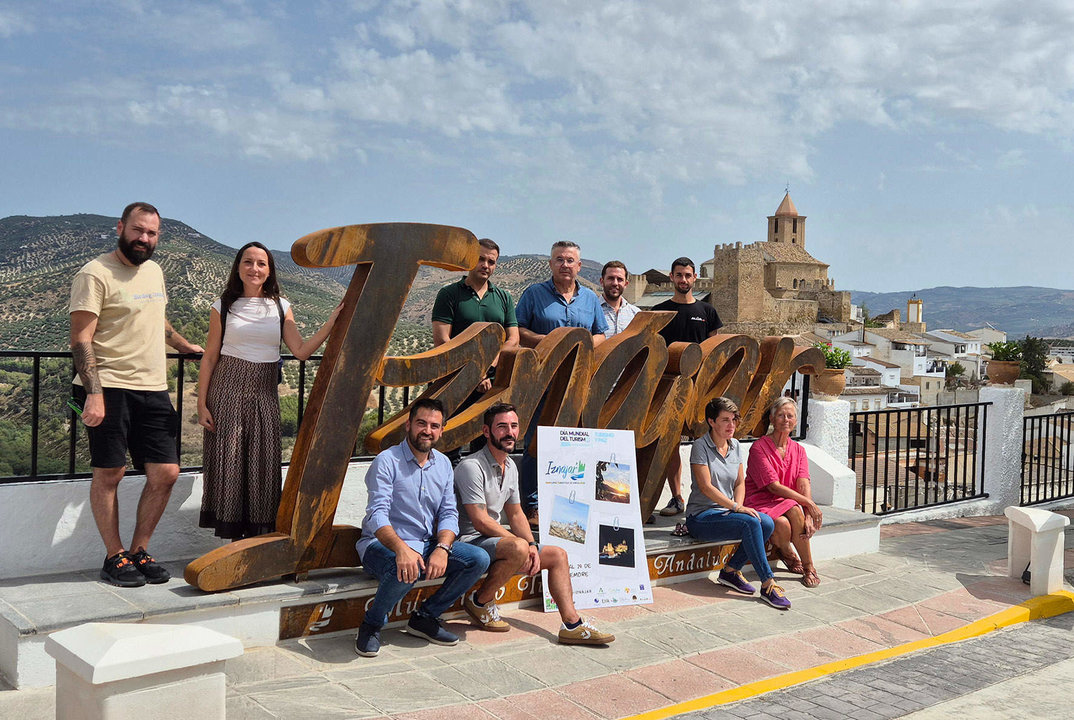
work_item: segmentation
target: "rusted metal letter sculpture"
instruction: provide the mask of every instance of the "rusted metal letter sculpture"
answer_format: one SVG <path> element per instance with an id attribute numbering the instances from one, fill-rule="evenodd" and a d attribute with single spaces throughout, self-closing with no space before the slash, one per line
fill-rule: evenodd
<path id="1" fill-rule="evenodd" d="M 314 233 L 296 241 L 291 254 L 297 263 L 310 267 L 357 265 L 315 381 L 291 461 L 274 533 L 233 543 L 202 556 L 186 567 L 186 581 L 206 591 L 222 590 L 318 568 L 359 564 L 354 547 L 360 532 L 354 527 L 332 525 L 349 459 L 373 384 L 404 387 L 430 383 L 422 397 L 438 397 L 451 413 L 477 385 L 503 343 L 504 331 L 498 324 L 478 323 L 434 350 L 407 357 L 385 357 L 392 331 L 420 264 L 465 271 L 477 263 L 478 247 L 474 234 L 460 228 L 414 224 L 378 224 L 341 227 Z M 580 328 L 555 329 L 535 347 L 502 351 L 494 386 L 475 404 L 446 423 L 440 447 L 448 451 L 480 435 L 482 412 L 496 401 L 516 404 L 523 433 L 530 423 L 634 430 L 642 514 L 647 517 L 659 499 L 665 467 L 684 432 L 694 437 L 705 431 L 704 407 L 711 398 L 726 394 L 739 404 L 743 417 L 740 436 L 765 432 L 765 411 L 794 371 L 814 374 L 825 365 L 822 353 L 814 348 L 796 348 L 789 338 L 766 338 L 759 342 L 746 336 L 718 335 L 700 344 L 674 343 L 668 348 L 658 332 L 673 316 L 668 312 L 642 312 L 619 334 L 594 349 L 590 332 Z M 365 449 L 373 453 L 400 441 L 407 413 L 405 409 L 366 436 Z"/>
<path id="2" fill-rule="evenodd" d="M 296 263 L 309 267 L 334 267 L 356 264 L 343 307 L 331 335 L 315 381 L 292 456 L 277 520 L 277 532 L 236 542 L 210 552 L 190 563 L 185 572 L 186 582 L 208 591 L 222 590 L 291 574 L 301 574 L 316 568 L 359 564 L 353 542 L 359 537 L 357 528 L 332 525 L 350 455 L 358 434 L 368 398 L 381 369 L 394 326 L 420 264 L 465 271 L 477 262 L 478 248 L 474 234 L 456 227 L 403 223 L 343 226 L 316 232 L 297 240 L 291 252 Z M 458 343 L 442 346 L 444 355 L 457 354 Z M 488 334 L 478 329 L 466 339 L 480 336 L 488 346 Z"/>

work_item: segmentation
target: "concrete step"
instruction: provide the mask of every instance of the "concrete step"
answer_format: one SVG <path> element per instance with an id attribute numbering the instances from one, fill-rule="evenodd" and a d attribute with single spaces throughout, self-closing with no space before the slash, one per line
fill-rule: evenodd
<path id="1" fill-rule="evenodd" d="M 237 638 L 248 648 L 269 646 L 291 638 L 353 631 L 361 621 L 366 605 L 376 592 L 376 582 L 357 568 L 315 571 L 303 582 L 271 582 L 226 592 L 204 593 L 181 581 L 184 562 L 164 563 L 176 579 L 162 585 L 149 585 L 139 588 L 117 588 L 98 581 L 98 570 L 0 580 L 0 678 L 16 688 L 48 686 L 55 683 L 54 661 L 43 650 L 48 634 L 88 622 L 144 622 L 201 625 Z M 735 547 L 715 543 L 701 543 L 691 537 L 676 538 L 669 533 L 683 516 L 668 518 L 658 516 L 656 525 L 645 525 L 646 552 L 653 584 L 669 584 L 699 578 L 719 568 Z M 879 518 L 853 511 L 825 508 L 825 524 L 812 541 L 817 561 L 875 552 L 879 545 Z M 540 603 L 542 595 L 540 580 L 517 575 L 506 585 L 500 603 L 507 607 Z M 411 612 L 440 582 L 421 582 L 395 607 L 389 625 L 404 623 Z M 462 613 L 457 604 L 446 615 Z"/>

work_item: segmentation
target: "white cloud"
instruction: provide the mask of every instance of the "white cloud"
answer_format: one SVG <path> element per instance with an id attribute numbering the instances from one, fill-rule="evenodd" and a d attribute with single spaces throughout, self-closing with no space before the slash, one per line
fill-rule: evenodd
<path id="1" fill-rule="evenodd" d="M 1010 169 L 1020 167 L 1024 167 L 1029 164 L 1024 151 L 1021 149 L 1011 149 L 1000 154 L 996 161 L 996 167 L 999 169 Z"/>
<path id="2" fill-rule="evenodd" d="M 34 32 L 34 25 L 27 17 L 11 9 L 0 8 L 0 38 L 9 38 L 17 35 L 28 34 Z"/>
<path id="3" fill-rule="evenodd" d="M 421 156 L 490 167 L 550 192 L 593 188 L 614 197 L 624 187 L 636 188 L 657 205 L 668 183 L 743 183 L 772 176 L 810 179 L 813 148 L 822 135 L 854 123 L 913 137 L 930 128 L 940 134 L 967 125 L 1036 134 L 1066 147 L 1074 127 L 1074 60 L 1066 40 L 1074 30 L 1074 9 L 1060 2 L 1012 7 L 1003 0 L 840 4 L 822 2 L 685 5 L 677 0 L 618 0 L 606 2 L 437 0 L 323 5 L 313 12 L 304 4 L 192 3 L 166 7 L 143 0 L 132 0 L 86 32 L 103 38 L 117 15 L 129 16 L 139 35 L 123 38 L 136 62 L 118 67 L 113 61 L 70 68 L 76 83 L 46 85 L 34 96 L 32 112 L 8 110 L 4 123 L 52 127 L 55 132 L 123 132 L 122 123 L 170 128 L 197 145 L 199 128 L 241 154 L 271 158 L 325 160 L 342 153 L 377 153 L 388 147 L 420 148 Z M 938 145 L 934 169 L 979 167 L 972 151 Z M 124 86 L 124 100 L 102 92 L 99 105 L 73 86 Z M 14 14 L 0 10 L 0 35 L 12 31 Z M 1025 159 L 1013 150 L 995 161 L 1000 168 Z"/>

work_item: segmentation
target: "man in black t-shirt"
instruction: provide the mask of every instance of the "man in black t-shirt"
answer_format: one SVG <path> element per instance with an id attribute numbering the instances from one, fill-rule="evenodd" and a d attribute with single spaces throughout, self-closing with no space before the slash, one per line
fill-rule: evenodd
<path id="1" fill-rule="evenodd" d="M 711 304 L 693 298 L 692 288 L 697 278 L 693 261 L 686 257 L 680 257 L 673 262 L 670 277 L 676 289 L 673 298 L 656 305 L 651 309 L 658 311 L 672 311 L 678 313 L 660 333 L 668 345 L 674 342 L 690 342 L 699 343 L 717 333 L 722 324 L 717 312 Z M 665 473 L 672 496 L 667 506 L 659 511 L 662 516 L 678 515 L 684 511 L 684 503 L 681 486 L 681 460 L 677 451 L 672 456 Z"/>

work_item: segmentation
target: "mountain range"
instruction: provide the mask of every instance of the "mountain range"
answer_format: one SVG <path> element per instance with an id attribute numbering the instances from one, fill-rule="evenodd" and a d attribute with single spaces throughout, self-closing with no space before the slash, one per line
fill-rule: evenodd
<path id="1" fill-rule="evenodd" d="M 915 296 L 923 302 L 923 316 L 927 328 L 946 328 L 967 331 L 991 325 L 1008 333 L 1009 340 L 1031 335 L 1037 337 L 1061 338 L 1074 337 L 1074 290 L 1068 290 L 1030 286 L 981 288 L 941 286 L 933 288 L 884 293 L 852 291 L 852 303 L 866 306 L 871 317 L 882 314 L 894 309 L 900 309 L 903 321 L 907 319 L 907 301 Z"/>
<path id="2" fill-rule="evenodd" d="M 68 343 L 67 306 L 71 277 L 86 261 L 115 247 L 115 217 L 80 214 L 44 217 L 12 216 L 0 219 L 0 350 L 66 350 Z M 898 307 L 905 315 L 906 301 L 914 295 L 923 300 L 928 327 L 969 330 L 991 324 L 1015 337 L 1026 334 L 1051 337 L 1074 336 L 1074 291 L 1035 287 L 973 288 L 943 287 L 892 293 L 852 292 L 852 302 L 866 305 L 872 316 Z M 207 326 L 208 306 L 218 297 L 237 249 L 208 237 L 180 221 L 163 218 L 160 244 L 154 258 L 163 267 L 169 295 L 169 320 L 185 335 L 199 342 Z M 286 251 L 274 251 L 278 274 L 284 294 L 294 303 L 296 319 L 301 326 L 318 327 L 341 297 L 352 273 L 352 268 L 312 269 L 296 265 Z M 437 290 L 461 274 L 424 266 L 415 280 L 399 322 L 400 350 L 415 351 L 427 343 L 430 312 Z M 538 254 L 501 257 L 493 280 L 517 298 L 525 287 L 548 278 L 547 258 Z M 582 283 L 595 288 L 602 264 L 583 259 Z"/>
<path id="3" fill-rule="evenodd" d="M 12 216 L 0 219 L 0 350 L 66 350 L 68 346 L 68 304 L 71 279 L 83 263 L 116 247 L 115 217 L 80 214 L 48 217 Z M 180 221 L 166 218 L 162 220 L 161 239 L 153 258 L 164 271 L 169 299 L 168 316 L 175 328 L 192 340 L 200 342 L 207 328 L 208 308 L 222 290 L 237 250 L 206 236 Z M 292 301 L 298 325 L 317 328 L 341 299 L 353 272 L 352 268 L 313 269 L 295 265 L 287 251 L 273 251 L 283 295 Z M 429 318 L 437 290 L 461 274 L 423 266 L 413 284 L 397 328 L 397 350 L 417 351 L 430 342 Z M 526 286 L 548 276 L 547 258 L 535 255 L 503 256 L 497 268 L 495 281 L 517 297 Z M 584 283 L 594 288 L 602 265 L 583 260 L 582 278 Z"/>

